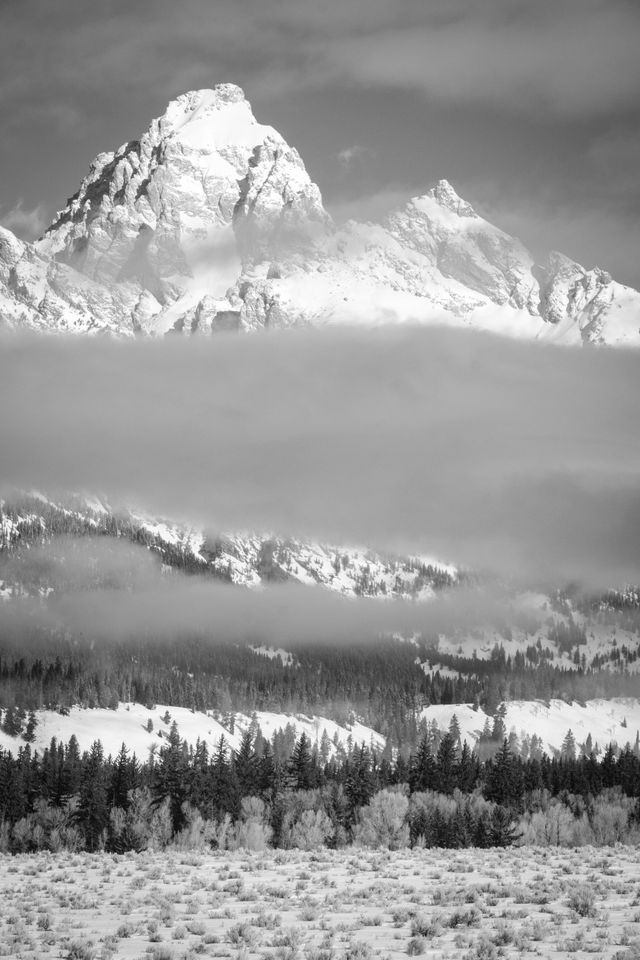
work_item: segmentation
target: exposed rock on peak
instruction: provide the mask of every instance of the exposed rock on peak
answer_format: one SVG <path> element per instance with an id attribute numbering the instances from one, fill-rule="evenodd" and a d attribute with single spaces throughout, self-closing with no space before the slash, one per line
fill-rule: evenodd
<path id="1" fill-rule="evenodd" d="M 440 206 L 451 211 L 461 217 L 465 217 L 476 218 L 477 216 L 472 206 L 460 197 L 450 183 L 445 179 L 440 179 L 432 189 L 427 194 L 428 197 L 435 200 Z"/>
<path id="2" fill-rule="evenodd" d="M 0 232 L 0 317 L 5 325 L 54 330 L 109 331 L 118 334 L 245 330 L 298 324 L 415 322 L 469 325 L 518 336 L 575 342 L 638 343 L 640 322 L 640 294 L 613 282 L 602 270 L 589 271 L 556 253 L 538 268 L 523 244 L 485 220 L 443 179 L 378 225 L 350 222 L 337 229 L 324 209 L 319 189 L 310 179 L 300 156 L 273 127 L 258 123 L 242 90 L 231 83 L 191 92 L 174 99 L 141 137 L 95 159 L 86 178 L 39 242 L 24 245 L 7 231 Z"/>

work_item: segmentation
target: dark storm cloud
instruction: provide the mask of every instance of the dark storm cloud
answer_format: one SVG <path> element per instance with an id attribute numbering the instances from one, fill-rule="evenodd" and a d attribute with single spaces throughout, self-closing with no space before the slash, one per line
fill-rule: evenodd
<path id="1" fill-rule="evenodd" d="M 640 395 L 637 352 L 558 349 L 518 343 L 464 331 L 410 329 L 296 333 L 134 344 L 62 339 L 4 341 L 0 358 L 0 401 L 6 414 L 0 422 L 3 485 L 54 493 L 75 490 L 97 491 L 152 512 L 221 531 L 254 529 L 310 537 L 333 543 L 357 542 L 407 552 L 428 552 L 442 559 L 512 574 L 585 578 L 601 585 L 640 578 Z"/>

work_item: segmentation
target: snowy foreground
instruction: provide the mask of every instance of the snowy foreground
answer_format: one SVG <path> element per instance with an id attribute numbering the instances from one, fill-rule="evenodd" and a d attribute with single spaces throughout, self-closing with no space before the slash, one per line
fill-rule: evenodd
<path id="1" fill-rule="evenodd" d="M 81 750 L 88 750 L 94 741 L 100 740 L 107 755 L 116 756 L 123 743 L 141 760 L 146 760 L 151 750 L 160 750 L 174 720 L 181 738 L 194 746 L 199 738 L 213 751 L 223 736 L 230 749 L 238 749 L 243 734 L 251 725 L 252 717 L 238 713 L 217 719 L 211 714 L 194 712 L 185 708 L 157 705 L 152 709 L 133 703 L 119 705 L 118 710 L 73 708 L 67 715 L 45 710 L 37 711 L 38 723 L 32 748 L 41 751 L 49 745 L 52 737 L 65 744 L 75 734 Z M 507 733 L 515 732 L 521 744 L 527 737 L 538 736 L 542 749 L 550 755 L 560 748 L 570 729 L 579 748 L 591 734 L 593 747 L 604 751 L 610 742 L 624 748 L 628 742 L 633 748 L 640 730 L 640 698 L 618 698 L 568 704 L 561 700 L 541 701 L 513 701 L 506 704 L 505 726 Z M 312 717 L 296 714 L 258 712 L 254 715 L 265 739 L 271 739 L 274 733 L 290 725 L 298 738 L 304 731 L 313 744 L 320 744 L 326 732 L 332 754 L 339 743 L 347 749 L 350 742 L 382 750 L 386 740 L 380 733 L 358 722 L 341 724 L 323 717 Z M 473 747 L 489 719 L 482 709 L 474 710 L 466 704 L 431 705 L 420 714 L 427 723 L 436 722 L 440 730 L 446 731 L 455 713 L 462 737 Z M 0 729 L 0 748 L 16 753 L 25 742 L 21 737 L 10 736 Z M 150 720 L 152 729 L 147 729 Z"/>
<path id="2" fill-rule="evenodd" d="M 361 850 L 216 854 L 174 851 L 133 855 L 46 854 L 0 857 L 0 956 L 34 958 L 152 958 L 226 957 L 241 960 L 370 960 L 416 956 L 481 960 L 499 957 L 593 955 L 602 958 L 637 958 L 640 954 L 640 900 L 636 849 L 627 847 L 554 851 L 522 847 L 503 850 L 368 852 Z"/>

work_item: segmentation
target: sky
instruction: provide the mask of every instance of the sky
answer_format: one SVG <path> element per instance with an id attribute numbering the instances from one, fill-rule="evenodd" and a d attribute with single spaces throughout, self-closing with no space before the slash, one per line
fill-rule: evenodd
<path id="1" fill-rule="evenodd" d="M 403 555 L 421 554 L 526 583 L 579 581 L 597 589 L 640 582 L 640 460 L 637 441 L 640 406 L 636 350 L 574 349 L 514 341 L 472 331 L 403 326 L 392 328 L 282 331 L 240 336 L 126 342 L 86 337 L 7 338 L 0 343 L 0 381 L 7 417 L 0 418 L 0 448 L 3 462 L 0 495 L 25 488 L 55 497 L 71 490 L 103 495 L 113 508 L 125 504 L 146 514 L 192 525 L 211 533 L 253 531 L 312 539 L 337 546 L 358 544 Z"/>
<path id="2" fill-rule="evenodd" d="M 640 287 L 640 56 L 640 6 L 636 0 L 323 0 L 146 0 L 87 3 L 75 0 L 0 0 L 0 221 L 27 239 L 37 236 L 79 184 L 94 156 L 140 136 L 169 100 L 190 89 L 234 81 L 244 88 L 259 121 L 275 126 L 300 152 L 335 216 L 376 216 L 445 178 L 486 217 L 523 239 L 537 255 L 557 248 L 589 267 L 599 264 L 623 282 Z"/>

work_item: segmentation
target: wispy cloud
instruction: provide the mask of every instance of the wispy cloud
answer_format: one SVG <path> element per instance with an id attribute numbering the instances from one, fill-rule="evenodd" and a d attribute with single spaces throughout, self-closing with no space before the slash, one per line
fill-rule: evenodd
<path id="1" fill-rule="evenodd" d="M 0 355 L 0 399 L 7 414 L 0 421 L 3 487 L 98 491 L 149 511 L 220 531 L 253 529 L 430 554 L 448 560 L 516 575 L 586 578 L 600 585 L 640 579 L 640 465 L 638 459 L 640 400 L 636 352 L 554 349 L 461 331 L 407 328 L 399 330 L 312 332 L 127 344 L 77 339 L 5 340 Z"/>
<path id="2" fill-rule="evenodd" d="M 349 170 L 354 166 L 362 162 L 370 152 L 367 148 L 358 144 L 354 144 L 350 146 L 343 148 L 338 152 L 337 157 L 339 163 L 345 170 Z"/>
<path id="3" fill-rule="evenodd" d="M 349 200 L 344 200 L 330 206 L 330 211 L 336 223 L 342 223 L 347 220 L 352 219 L 359 221 L 381 222 L 390 212 L 402 209 L 406 206 L 409 198 L 418 194 L 424 189 L 424 183 L 421 187 L 396 187 L 392 185 L 387 188 L 355 197 Z"/>
<path id="4" fill-rule="evenodd" d="M 32 240 L 42 235 L 47 225 L 49 217 L 48 212 L 44 205 L 39 204 L 30 209 L 25 208 L 21 199 L 15 206 L 5 212 L 0 208 L 0 223 L 14 232 L 23 239 Z"/>

